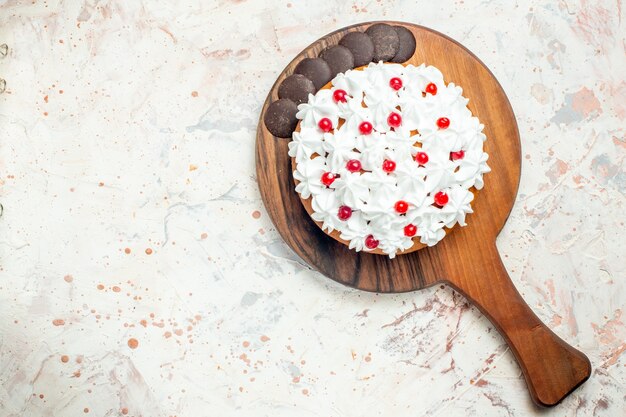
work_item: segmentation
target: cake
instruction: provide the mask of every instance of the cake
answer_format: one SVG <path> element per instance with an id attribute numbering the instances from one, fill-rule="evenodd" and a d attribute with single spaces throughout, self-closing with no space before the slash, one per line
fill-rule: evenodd
<path id="1" fill-rule="evenodd" d="M 391 257 L 426 246 L 433 246 L 444 238 L 447 230 L 456 225 L 466 226 L 466 214 L 472 213 L 473 191 L 483 188 L 483 174 L 491 171 L 486 163 L 488 156 L 483 150 L 483 126 L 467 107 L 468 100 L 462 96 L 462 89 L 452 83 L 446 84 L 441 72 L 433 66 L 418 66 L 379 62 L 338 74 L 333 80 L 298 106 L 298 123 L 288 147 L 293 161 L 296 189 L 313 219 L 325 231 L 355 250 L 386 254 Z"/>
<path id="2" fill-rule="evenodd" d="M 277 98 L 267 106 L 264 118 L 265 129 L 277 138 L 289 138 L 288 151 L 291 156 L 295 189 L 309 215 L 327 234 L 355 250 L 387 255 L 392 257 L 439 243 L 454 225 L 465 226 L 466 215 L 472 212 L 471 204 L 475 192 L 483 187 L 483 174 L 491 171 L 486 163 L 488 156 L 483 150 L 483 126 L 467 107 L 468 100 L 462 96 L 462 89 L 452 83 L 446 84 L 442 73 L 433 66 L 405 64 L 416 51 L 416 40 L 410 29 L 375 22 L 363 32 L 350 30 L 334 45 L 323 45 L 317 57 L 305 56 L 295 63 L 292 72 L 283 78 L 277 89 Z"/>

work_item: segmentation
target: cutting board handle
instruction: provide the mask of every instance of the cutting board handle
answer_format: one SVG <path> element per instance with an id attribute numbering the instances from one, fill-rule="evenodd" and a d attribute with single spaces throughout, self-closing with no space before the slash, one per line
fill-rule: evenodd
<path id="1" fill-rule="evenodd" d="M 532 398 L 540 406 L 554 406 L 590 377 L 591 365 L 589 359 L 581 352 L 569 345 L 549 329 L 535 314 L 525 302 L 511 281 L 498 253 L 495 243 L 488 247 L 482 246 L 480 252 L 475 253 L 474 268 L 455 271 L 454 278 L 450 277 L 449 283 L 477 306 L 491 321 L 506 340 L 520 365 L 526 380 Z"/>

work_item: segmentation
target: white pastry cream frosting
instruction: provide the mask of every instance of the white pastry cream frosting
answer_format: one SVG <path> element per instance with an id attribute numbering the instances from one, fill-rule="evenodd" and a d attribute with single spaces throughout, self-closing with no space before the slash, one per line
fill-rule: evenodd
<path id="1" fill-rule="evenodd" d="M 458 224 L 465 227 L 466 214 L 472 213 L 473 189 L 483 188 L 483 174 L 491 171 L 487 164 L 488 155 L 483 151 L 483 126 L 467 107 L 468 100 L 462 96 L 462 89 L 452 83 L 445 85 L 442 73 L 432 66 L 373 63 L 366 67 L 339 74 L 332 81 L 330 89 L 322 89 L 298 107 L 299 130 L 295 132 L 289 146 L 289 155 L 295 159 L 297 169 L 293 172 L 297 191 L 303 199 L 312 198 L 313 217 L 327 232 L 338 231 L 342 239 L 349 242 L 350 249 L 369 251 L 378 248 L 393 258 L 396 254 L 412 247 L 417 239 L 428 246 L 434 245 L 446 236 L 444 229 Z"/>

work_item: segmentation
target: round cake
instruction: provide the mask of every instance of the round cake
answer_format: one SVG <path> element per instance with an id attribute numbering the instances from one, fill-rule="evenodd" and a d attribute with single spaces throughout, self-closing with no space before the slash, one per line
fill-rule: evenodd
<path id="1" fill-rule="evenodd" d="M 482 132 L 483 126 L 467 107 L 468 100 L 462 96 L 462 89 L 452 83 L 446 84 L 441 72 L 433 66 L 415 66 L 378 62 L 339 74 L 315 94 L 309 94 L 308 101 L 298 105 L 298 124 L 289 144 L 289 153 L 293 161 L 296 189 L 311 216 L 322 229 L 351 248 L 395 257 L 399 253 L 407 253 L 425 246 L 433 246 L 446 236 L 446 230 L 456 225 L 465 226 L 466 215 L 472 212 L 473 191 L 483 187 L 483 174 L 490 171 L 483 145 L 486 138 Z"/>

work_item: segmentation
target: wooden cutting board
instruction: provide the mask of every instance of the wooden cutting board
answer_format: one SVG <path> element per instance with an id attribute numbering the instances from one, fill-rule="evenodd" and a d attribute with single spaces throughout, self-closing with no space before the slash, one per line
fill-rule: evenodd
<path id="1" fill-rule="evenodd" d="M 474 213 L 467 216 L 467 227 L 456 226 L 438 245 L 390 259 L 386 256 L 354 251 L 322 232 L 305 210 L 295 190 L 287 139 L 276 138 L 266 129 L 263 120 L 268 104 L 278 99 L 277 91 L 281 81 L 292 72 L 299 61 L 306 57 L 314 57 L 327 46 L 335 45 L 348 31 L 365 31 L 374 21 L 339 30 L 321 38 L 303 50 L 283 71 L 270 91 L 261 112 L 257 133 L 256 150 L 257 179 L 265 206 L 278 231 L 290 247 L 307 263 L 325 275 L 343 284 L 363 290 L 381 292 L 402 292 L 416 290 L 438 283 L 448 284 L 464 295 L 488 317 L 506 340 L 521 366 L 533 400 L 543 406 L 554 406 L 590 376 L 591 366 L 586 356 L 563 341 L 541 322 L 521 297 L 511 281 L 500 258 L 495 241 L 513 206 L 519 183 L 521 164 L 520 140 L 515 117 L 504 91 L 494 76 L 481 61 L 462 45 L 440 33 L 420 26 L 397 22 L 383 22 L 403 26 L 412 31 L 418 45 L 413 57 L 406 63 L 434 65 L 442 71 L 446 83 L 453 82 L 463 88 L 463 95 L 469 99 L 468 109 L 485 125 L 484 132 L 487 137 L 484 148 L 489 155 L 488 163 L 493 171 L 484 176 L 485 186 L 472 203 Z"/>

